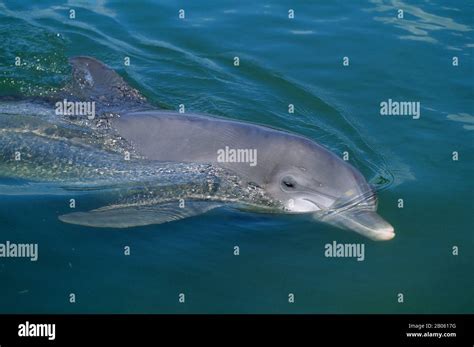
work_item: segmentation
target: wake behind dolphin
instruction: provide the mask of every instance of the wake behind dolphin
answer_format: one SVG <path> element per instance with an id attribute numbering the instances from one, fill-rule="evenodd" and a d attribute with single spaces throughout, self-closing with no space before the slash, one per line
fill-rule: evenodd
<path id="1" fill-rule="evenodd" d="M 377 201 L 375 192 L 356 169 L 319 144 L 301 136 L 259 125 L 192 113 L 180 113 L 157 109 L 149 104 L 140 93 L 125 83 L 119 75 L 97 60 L 87 57 L 77 57 L 70 60 L 73 70 L 73 78 L 58 98 L 81 102 L 94 102 L 98 117 L 57 115 L 48 101 L 28 101 L 16 100 L 1 102 L 0 123 L 0 175 L 34 181 L 53 182 L 64 190 L 111 189 L 117 192 L 117 202 L 88 212 L 75 212 L 58 217 L 63 222 L 94 227 L 108 227 L 119 228 L 170 222 L 197 215 L 226 204 L 258 212 L 311 214 L 315 219 L 341 228 L 355 231 L 374 240 L 389 240 L 395 236 L 393 227 L 377 214 Z M 64 111 L 67 103 L 61 102 Z"/>

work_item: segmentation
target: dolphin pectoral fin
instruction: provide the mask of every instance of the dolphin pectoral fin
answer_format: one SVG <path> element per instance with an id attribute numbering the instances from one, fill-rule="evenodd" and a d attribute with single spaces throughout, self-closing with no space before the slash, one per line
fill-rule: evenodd
<path id="1" fill-rule="evenodd" d="M 136 106 L 137 109 L 139 105 L 146 105 L 146 99 L 138 91 L 127 84 L 121 76 L 101 62 L 93 58 L 84 56 L 70 57 L 69 62 L 72 67 L 72 81 L 67 85 L 65 89 L 70 96 L 85 101 L 93 101 L 101 105 L 112 109 L 116 106 L 120 105 L 123 109 L 124 105 Z"/>
<path id="2" fill-rule="evenodd" d="M 202 214 L 221 205 L 216 203 L 201 201 L 186 201 L 184 207 L 179 207 L 179 202 L 169 202 L 156 205 L 148 205 L 144 206 L 134 205 L 122 205 L 108 206 L 86 212 L 75 212 L 59 216 L 60 220 L 66 223 L 74 224 L 93 227 L 112 228 L 125 228 L 170 222 Z"/>
<path id="3" fill-rule="evenodd" d="M 354 231 L 375 241 L 383 241 L 392 239 L 395 235 L 393 226 L 387 222 L 379 215 L 375 211 L 369 210 L 355 210 L 353 211 L 349 210 L 331 216 L 324 220 L 327 222 L 338 227 Z"/>

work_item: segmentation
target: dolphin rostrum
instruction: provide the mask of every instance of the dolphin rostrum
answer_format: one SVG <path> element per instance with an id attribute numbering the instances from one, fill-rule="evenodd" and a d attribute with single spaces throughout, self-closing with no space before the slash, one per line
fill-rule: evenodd
<path id="1" fill-rule="evenodd" d="M 70 59 L 73 71 L 72 80 L 55 100 L 67 99 L 73 102 L 93 102 L 99 116 L 90 118 L 71 114 L 58 115 L 47 101 L 35 102 L 20 100 L 0 101 L 0 175 L 40 182 L 54 183 L 67 191 L 99 190 L 113 192 L 118 200 L 106 206 L 86 212 L 75 212 L 59 216 L 62 222 L 88 226 L 120 228 L 169 222 L 197 215 L 226 204 L 261 212 L 310 214 L 317 220 L 345 229 L 353 230 L 374 240 L 388 240 L 394 237 L 394 228 L 376 213 L 377 201 L 375 192 L 358 170 L 322 146 L 305 137 L 260 125 L 193 113 L 181 113 L 157 109 L 146 102 L 144 97 L 104 64 L 90 57 L 76 57 Z"/>

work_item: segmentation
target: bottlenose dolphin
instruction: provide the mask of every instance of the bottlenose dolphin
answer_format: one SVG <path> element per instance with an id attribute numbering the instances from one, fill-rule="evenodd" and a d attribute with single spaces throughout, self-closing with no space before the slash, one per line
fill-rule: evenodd
<path id="1" fill-rule="evenodd" d="M 50 99 L 58 101 L 63 99 L 95 102 L 98 116 L 93 119 L 68 115 L 59 116 L 52 112 L 50 101 L 35 102 L 14 100 L 1 102 L 0 134 L 0 175 L 27 179 L 31 181 L 56 182 L 65 190 L 110 189 L 119 191 L 116 203 L 87 212 L 76 212 L 58 216 L 62 222 L 89 226 L 121 228 L 169 222 L 197 215 L 226 204 L 258 212 L 309 214 L 319 221 L 357 232 L 374 240 L 388 240 L 394 237 L 394 228 L 376 213 L 377 207 L 376 193 L 358 170 L 319 144 L 302 136 L 260 125 L 193 113 L 181 113 L 159 109 L 149 104 L 139 92 L 130 86 L 115 72 L 100 62 L 90 57 L 76 57 L 70 59 L 74 76 L 61 93 Z M 14 160 L 19 152 L 27 159 Z"/>

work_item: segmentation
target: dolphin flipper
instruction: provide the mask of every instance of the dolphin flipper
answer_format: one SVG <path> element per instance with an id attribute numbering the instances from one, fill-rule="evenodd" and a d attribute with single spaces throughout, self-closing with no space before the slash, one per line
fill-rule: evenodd
<path id="1" fill-rule="evenodd" d="M 121 76 L 101 62 L 93 58 L 84 56 L 71 57 L 69 61 L 72 67 L 72 79 L 68 85 L 63 89 L 66 93 L 65 97 L 67 97 L 83 101 L 93 101 L 100 107 L 105 108 L 112 112 L 125 109 L 146 109 L 148 104 L 145 97 L 140 94 L 137 90 L 127 84 Z"/>
<path id="2" fill-rule="evenodd" d="M 187 201 L 182 209 L 177 202 L 169 202 L 157 205 L 149 205 L 145 206 L 135 205 L 126 205 L 108 206 L 86 212 L 75 212 L 59 216 L 60 220 L 66 223 L 74 224 L 93 227 L 116 228 L 124 228 L 164 223 L 178 220 L 202 214 L 210 210 L 221 206 L 221 204 L 202 201 Z"/>

